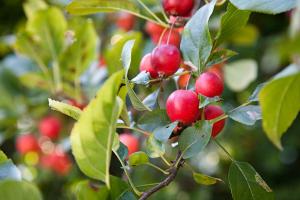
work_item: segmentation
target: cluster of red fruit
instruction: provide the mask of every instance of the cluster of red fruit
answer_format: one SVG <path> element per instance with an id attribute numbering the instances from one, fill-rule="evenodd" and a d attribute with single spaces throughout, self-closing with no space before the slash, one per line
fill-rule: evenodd
<path id="1" fill-rule="evenodd" d="M 68 174 L 71 168 L 71 161 L 67 154 L 63 151 L 50 140 L 58 139 L 62 127 L 61 123 L 59 119 L 53 116 L 49 116 L 42 119 L 39 123 L 38 128 L 41 135 L 38 139 L 32 134 L 26 134 L 18 136 L 16 140 L 16 149 L 20 154 L 25 155 L 30 152 L 39 155 L 39 165 L 44 168 L 52 170 L 60 175 L 64 175 Z"/>
<path id="2" fill-rule="evenodd" d="M 218 66 L 215 66 L 207 71 L 201 74 L 196 81 L 195 86 L 195 91 L 185 90 L 175 90 L 168 98 L 166 104 L 166 110 L 171 121 L 178 121 L 185 125 L 190 125 L 201 118 L 203 111 L 205 120 L 212 120 L 224 114 L 224 113 L 221 107 L 216 105 L 209 105 L 204 108 L 202 112 L 199 108 L 200 101 L 197 95 L 201 95 L 209 98 L 219 96 L 222 94 L 224 87 L 222 75 Z M 146 26 L 146 30 L 150 35 L 152 39 L 155 43 L 161 36 L 160 43 L 151 53 L 145 55 L 142 59 L 140 65 L 140 71 L 145 71 L 149 73 L 152 78 L 172 76 L 179 68 L 181 63 L 181 54 L 178 48 L 180 43 L 180 35 L 178 31 L 172 30 L 168 30 L 168 37 L 164 38 L 164 28 L 150 22 L 148 22 Z M 179 1 L 167 0 L 163 0 L 163 7 L 167 14 L 174 16 L 186 16 L 190 14 L 194 5 L 194 0 L 185 0 Z M 223 128 L 225 124 L 225 120 L 221 120 L 213 124 L 212 133 L 212 137 L 215 137 Z M 190 78 L 190 74 L 180 76 L 178 82 L 179 88 L 185 88 Z"/>

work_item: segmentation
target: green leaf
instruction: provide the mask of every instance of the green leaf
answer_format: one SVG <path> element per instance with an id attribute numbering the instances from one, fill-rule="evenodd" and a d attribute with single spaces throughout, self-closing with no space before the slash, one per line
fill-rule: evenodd
<path id="1" fill-rule="evenodd" d="M 258 96 L 262 88 L 264 87 L 266 83 L 261 83 L 263 84 L 259 84 L 255 89 L 248 99 L 249 102 L 255 102 L 259 101 Z"/>
<path id="2" fill-rule="evenodd" d="M 233 161 L 230 167 L 228 176 L 231 192 L 234 200 L 275 200 L 274 195 L 271 189 L 261 177 L 249 163 L 243 162 Z"/>
<path id="3" fill-rule="evenodd" d="M 202 96 L 200 96 L 201 105 L 200 103 L 199 107 L 200 109 L 205 107 L 210 104 L 221 101 L 222 100 L 221 98 L 217 96 L 215 97 L 209 98 Z"/>
<path id="4" fill-rule="evenodd" d="M 19 170 L 9 158 L 8 160 L 0 162 L 0 180 L 7 179 L 22 180 L 21 173 Z"/>
<path id="5" fill-rule="evenodd" d="M 24 181 L 4 180 L 5 181 L 0 181 L 0 189 L 1 199 L 10 200 L 41 200 L 43 199 L 41 194 L 37 187 L 29 183 Z"/>
<path id="6" fill-rule="evenodd" d="M 300 98 L 300 73 L 273 80 L 267 83 L 261 90 L 259 94 L 259 100 L 262 110 L 263 123 L 263 127 L 268 137 L 278 148 L 282 148 L 281 144 L 280 139 L 284 132 L 289 128 L 299 112 L 300 108 L 299 100 Z"/>
<path id="7" fill-rule="evenodd" d="M 230 2 L 240 9 L 243 10 L 250 10 L 250 11 L 266 13 L 271 14 L 276 14 L 284 12 L 290 10 L 296 6 L 296 4 L 297 0 L 253 0 L 249 1 L 241 0 L 230 0 Z"/>
<path id="8" fill-rule="evenodd" d="M 131 166 L 135 166 L 142 165 L 148 163 L 149 163 L 149 159 L 148 155 L 144 152 L 140 151 L 138 152 L 136 152 L 130 155 L 128 160 L 128 164 Z"/>
<path id="9" fill-rule="evenodd" d="M 120 196 L 118 200 L 136 200 L 137 199 L 132 192 L 128 191 L 125 192 Z"/>
<path id="10" fill-rule="evenodd" d="M 97 57 L 97 34 L 92 21 L 85 19 L 77 17 L 72 19 L 69 23 L 68 32 L 66 32 L 66 41 L 68 44 L 67 48 L 64 51 L 60 56 L 60 64 L 62 72 L 64 79 L 68 80 L 72 82 L 80 77 Z"/>
<path id="11" fill-rule="evenodd" d="M 257 64 L 255 60 L 249 59 L 242 59 L 244 60 L 239 60 L 225 65 L 224 69 L 224 73 L 225 81 L 229 88 L 234 91 L 238 92 L 243 90 L 248 87 L 249 84 L 256 79 L 257 75 Z"/>
<path id="12" fill-rule="evenodd" d="M 158 89 L 154 91 L 154 92 L 150 94 L 146 97 L 145 98 L 143 101 L 143 104 L 147 106 L 151 109 L 155 109 L 158 105 L 158 99 L 160 92 L 160 88 L 158 88 Z"/>
<path id="13" fill-rule="evenodd" d="M 227 49 L 223 49 L 216 51 L 212 52 L 208 59 L 207 64 L 205 65 L 210 66 L 217 64 L 222 63 L 226 61 L 230 58 L 238 54 L 237 52 Z"/>
<path id="14" fill-rule="evenodd" d="M 120 177 L 110 176 L 111 184 L 112 188 L 111 186 L 110 193 L 110 199 L 113 200 L 118 199 L 125 193 L 129 190 L 129 188 L 126 182 L 125 183 L 122 179 L 118 178 Z"/>
<path id="15" fill-rule="evenodd" d="M 138 127 L 139 127 L 147 131 L 152 132 L 156 129 L 155 128 L 160 126 L 161 127 L 166 125 L 167 124 L 171 123 L 168 116 L 166 112 L 166 110 L 157 109 L 150 112 L 146 112 L 139 118 L 138 123 Z"/>
<path id="16" fill-rule="evenodd" d="M 228 115 L 230 118 L 236 121 L 246 125 L 254 125 L 256 121 L 261 119 L 261 111 L 260 106 L 254 105 L 247 105 L 249 106 L 245 106 L 239 107 L 229 112 Z"/>
<path id="17" fill-rule="evenodd" d="M 132 83 L 144 85 L 148 85 L 150 78 L 151 78 L 148 72 L 144 71 L 141 72 L 131 80 Z"/>
<path id="18" fill-rule="evenodd" d="M 154 158 L 161 157 L 159 156 L 164 155 L 165 151 L 165 145 L 159 141 L 155 139 L 154 135 L 153 134 L 149 136 L 146 141 L 146 151 L 149 157 Z"/>
<path id="19" fill-rule="evenodd" d="M 23 4 L 23 5 L 26 16 L 28 19 L 32 17 L 32 15 L 33 17 L 36 11 L 46 9 L 48 7 L 46 3 L 44 1 L 40 0 L 29 0 L 27 1 Z"/>
<path id="20" fill-rule="evenodd" d="M 199 173 L 193 173 L 193 177 L 196 183 L 203 185 L 212 185 L 217 183 L 218 182 L 222 182 L 222 180 L 218 178 L 213 177 Z"/>
<path id="21" fill-rule="evenodd" d="M 48 97 L 49 107 L 52 109 L 62 113 L 73 118 L 73 119 L 78 120 L 80 117 L 82 112 L 83 111 L 78 108 L 74 106 L 61 102 L 53 100 L 49 98 Z"/>
<path id="22" fill-rule="evenodd" d="M 7 156 L 5 154 L 1 149 L 0 151 L 0 164 L 8 160 Z"/>
<path id="23" fill-rule="evenodd" d="M 94 200 L 99 200 L 99 199 L 103 200 L 107 200 L 109 196 L 109 192 L 105 185 L 100 186 L 93 183 L 87 180 L 83 181 L 81 181 L 72 186 L 72 193 L 74 193 L 76 197 L 77 200 L 87 200 L 85 199 Z"/>
<path id="24" fill-rule="evenodd" d="M 82 15 L 93 14 L 99 12 L 107 12 L 126 11 L 132 13 L 138 13 L 140 12 L 138 7 L 136 4 L 129 0 L 73 0 L 66 8 L 69 13 L 71 14 Z"/>
<path id="25" fill-rule="evenodd" d="M 116 122 L 121 112 L 123 101 L 117 96 L 124 72 L 120 71 L 111 76 L 103 85 L 98 92 L 96 96 L 85 109 L 82 113 L 78 121 L 75 125 L 72 131 L 71 136 L 72 151 L 76 161 L 82 172 L 88 176 L 105 182 L 108 188 L 110 188 L 109 177 L 109 170 L 113 143 L 116 130 Z"/>
<path id="26" fill-rule="evenodd" d="M 42 74 L 35 72 L 29 72 L 24 74 L 19 77 L 22 84 L 29 88 L 39 88 L 45 90 L 49 90 L 51 89 L 51 85 L 49 83 Z"/>
<path id="27" fill-rule="evenodd" d="M 148 106 L 144 105 L 132 88 L 128 79 L 128 73 L 131 63 L 132 51 L 134 44 L 134 40 L 130 40 L 125 43 L 125 44 L 122 51 L 121 58 L 123 66 L 125 69 L 125 80 L 128 91 L 128 94 L 133 106 L 136 110 L 142 111 L 146 110 L 151 111 L 151 110 Z"/>
<path id="28" fill-rule="evenodd" d="M 221 21 L 221 26 L 219 31 L 216 37 L 216 46 L 220 45 L 223 42 L 227 40 L 232 37 L 232 35 L 238 32 L 241 28 L 245 26 L 249 18 L 251 12 L 242 10 L 240 10 L 230 3 L 228 3 L 227 9 L 226 13 L 222 16 Z"/>
<path id="29" fill-rule="evenodd" d="M 167 142 L 173 131 L 177 125 L 179 123 L 176 121 L 174 122 L 173 122 L 169 124 L 162 126 L 156 126 L 158 127 L 154 129 L 153 134 L 156 139 L 162 142 Z"/>
<path id="30" fill-rule="evenodd" d="M 181 134 L 179 138 L 179 148 L 182 152 L 183 154 L 183 158 L 186 159 L 190 158 L 196 155 L 200 152 L 205 148 L 209 141 L 211 136 L 211 132 L 212 128 L 208 121 L 203 121 L 203 122 L 191 127 L 186 128 Z"/>
<path id="31" fill-rule="evenodd" d="M 116 153 L 117 153 L 122 160 L 125 160 L 128 156 L 128 149 L 126 145 L 124 145 L 121 141 L 118 149 Z"/>
<path id="32" fill-rule="evenodd" d="M 180 46 L 183 56 L 185 61 L 190 62 L 195 66 L 196 66 L 201 70 L 209 57 L 212 49 L 212 41 L 211 36 L 209 30 L 208 23 L 209 19 L 212 14 L 214 7 L 216 3 L 216 0 L 214 0 L 200 8 L 193 16 L 186 25 L 184 29 Z"/>

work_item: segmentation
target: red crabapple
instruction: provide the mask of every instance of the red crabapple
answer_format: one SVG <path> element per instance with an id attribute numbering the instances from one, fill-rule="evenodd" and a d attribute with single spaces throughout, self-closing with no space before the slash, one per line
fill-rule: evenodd
<path id="1" fill-rule="evenodd" d="M 38 142 L 34 135 L 30 134 L 24 134 L 26 135 L 21 135 L 17 137 L 16 142 L 16 148 L 19 153 L 24 155 L 25 154 L 29 152 L 38 152 L 40 149 Z"/>
<path id="2" fill-rule="evenodd" d="M 123 13 L 119 13 L 118 16 L 116 23 L 117 27 L 118 27 L 124 30 L 125 31 L 131 31 L 129 30 L 133 29 L 135 22 L 135 16 L 132 16 L 134 15 L 128 13 L 122 12 Z"/>
<path id="3" fill-rule="evenodd" d="M 39 131 L 41 134 L 42 135 L 47 137 L 51 139 L 57 139 L 61 130 L 61 123 L 59 119 L 55 117 L 51 116 L 49 116 L 42 119 L 39 124 Z"/>
<path id="4" fill-rule="evenodd" d="M 196 121 L 199 116 L 200 111 L 199 110 L 199 103 L 200 103 L 197 95 L 195 92 L 187 90 L 175 90 L 168 98 L 166 104 L 166 108 L 167 114 L 172 122 L 177 121 L 181 122 L 186 125 L 192 124 L 195 120 Z"/>
<path id="5" fill-rule="evenodd" d="M 139 149 L 139 143 L 138 139 L 134 136 L 128 133 L 123 133 L 119 135 L 119 138 L 122 143 L 126 146 L 127 146 L 128 150 L 128 155 L 132 155 L 131 154 L 138 151 Z"/>
<path id="6" fill-rule="evenodd" d="M 220 106 L 214 105 L 209 105 L 204 108 L 204 114 L 205 120 L 211 120 L 216 118 L 224 114 L 224 112 Z M 211 134 L 214 139 L 220 132 L 221 132 L 225 125 L 225 119 L 223 119 L 213 124 L 212 129 L 212 134 Z"/>
<path id="7" fill-rule="evenodd" d="M 173 29 L 170 29 L 166 31 L 162 37 L 161 42 L 161 44 L 170 44 L 175 46 L 179 48 L 180 47 L 181 37 L 178 31 Z"/>
<path id="8" fill-rule="evenodd" d="M 140 68 L 139 68 L 141 72 L 144 71 L 149 72 L 151 77 L 152 78 L 156 78 L 158 77 L 158 73 L 157 72 L 154 68 L 151 63 L 151 53 L 149 53 L 145 55 L 142 59 L 140 64 Z"/>
<path id="9" fill-rule="evenodd" d="M 214 73 L 209 72 L 205 72 L 201 74 L 196 81 L 195 85 L 195 89 L 197 93 L 207 97 L 211 97 L 220 96 L 222 93 L 224 88 L 224 84 L 222 80 L 219 76 Z"/>
<path id="10" fill-rule="evenodd" d="M 168 44 L 158 45 L 152 52 L 151 57 L 151 62 L 156 71 L 160 74 L 167 76 L 169 76 L 175 73 L 178 69 L 180 65 L 181 61 L 181 57 L 179 49 L 176 46 Z"/>
<path id="11" fill-rule="evenodd" d="M 175 16 L 185 16 L 189 15 L 192 10 L 194 6 L 194 0 L 163 0 L 162 4 L 164 9 L 167 14 Z"/>

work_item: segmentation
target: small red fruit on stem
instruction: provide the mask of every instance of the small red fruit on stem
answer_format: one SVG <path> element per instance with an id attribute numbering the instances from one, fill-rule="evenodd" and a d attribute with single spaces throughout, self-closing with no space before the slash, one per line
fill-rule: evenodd
<path id="1" fill-rule="evenodd" d="M 195 92 L 187 90 L 175 90 L 168 98 L 166 104 L 166 108 L 167 114 L 172 122 L 177 121 L 181 122 L 185 125 L 187 125 L 191 124 L 195 121 L 196 121 L 198 117 L 200 112 L 199 109 L 199 103 L 200 103 L 197 95 Z"/>
<path id="2" fill-rule="evenodd" d="M 49 116 L 42 119 L 39 124 L 39 131 L 41 134 L 42 135 L 47 137 L 51 139 L 57 139 L 61 130 L 61 123 L 59 119 L 55 117 L 51 116 Z"/>
<path id="3" fill-rule="evenodd" d="M 134 15 L 128 13 L 122 12 L 123 13 L 119 13 L 118 16 L 116 23 L 117 27 L 120 27 L 118 28 L 125 30 L 123 31 L 128 31 L 132 30 L 135 24 L 135 16 L 132 16 Z"/>
<path id="4" fill-rule="evenodd" d="M 19 153 L 23 155 L 29 152 L 38 152 L 40 149 L 38 142 L 34 135 L 30 134 L 24 134 L 26 135 L 21 135 L 17 137 L 16 142 L 16 148 Z"/>
<path id="5" fill-rule="evenodd" d="M 163 0 L 162 4 L 164 9 L 167 14 L 175 16 L 185 16 L 189 15 L 192 10 L 194 6 L 194 0 Z"/>
<path id="6" fill-rule="evenodd" d="M 128 155 L 132 155 L 131 154 L 138 151 L 139 149 L 139 143 L 138 139 L 134 136 L 128 133 L 123 133 L 119 135 L 119 138 L 122 143 L 126 146 L 127 146 L 128 150 Z"/>
<path id="7" fill-rule="evenodd" d="M 167 76 L 169 76 L 175 73 L 178 69 L 180 65 L 181 61 L 181 57 L 179 49 L 176 46 L 168 44 L 164 44 L 164 45 L 157 46 L 152 52 L 151 57 L 151 62 L 156 71 L 160 74 Z"/>
<path id="8" fill-rule="evenodd" d="M 145 55 L 142 59 L 140 64 L 140 68 L 139 68 L 141 72 L 144 71 L 149 72 L 151 77 L 152 78 L 156 78 L 158 77 L 158 73 L 157 72 L 154 68 L 151 63 L 151 53 L 149 53 Z"/>
<path id="9" fill-rule="evenodd" d="M 195 89 L 197 93 L 207 97 L 211 97 L 220 96 L 222 93 L 224 88 L 224 84 L 222 80 L 219 76 L 214 73 L 208 72 L 204 72 L 204 73 L 200 75 L 195 84 Z"/>
<path id="10" fill-rule="evenodd" d="M 204 110 L 204 114 L 205 120 L 212 120 L 224 114 L 224 112 L 220 106 L 214 105 L 208 105 Z M 213 124 L 212 129 L 212 134 L 211 134 L 214 139 L 220 132 L 221 132 L 225 125 L 225 119 L 223 119 Z"/>

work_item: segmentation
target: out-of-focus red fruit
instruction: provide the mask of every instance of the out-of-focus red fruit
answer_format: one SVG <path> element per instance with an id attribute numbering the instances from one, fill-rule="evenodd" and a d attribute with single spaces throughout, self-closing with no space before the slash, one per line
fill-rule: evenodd
<path id="1" fill-rule="evenodd" d="M 145 55 L 142 59 L 140 64 L 140 68 L 139 68 L 141 72 L 144 71 L 149 72 L 151 77 L 152 78 L 156 78 L 158 77 L 158 73 L 157 72 L 154 68 L 151 63 L 151 53 L 149 53 Z"/>
<path id="2" fill-rule="evenodd" d="M 216 118 L 224 114 L 224 112 L 220 106 L 214 105 L 207 105 L 204 110 L 204 114 L 205 120 L 211 120 Z M 212 134 L 211 134 L 214 139 L 220 132 L 221 132 L 225 125 L 225 119 L 223 119 L 213 124 L 212 129 Z"/>
<path id="3" fill-rule="evenodd" d="M 39 124 L 39 131 L 41 134 L 42 135 L 47 137 L 51 139 L 57 139 L 61 130 L 61 123 L 59 119 L 55 117 L 51 116 L 49 116 L 42 119 Z"/>
<path id="4" fill-rule="evenodd" d="M 119 13 L 118 16 L 116 23 L 117 27 L 124 30 L 124 31 L 128 31 L 132 30 L 135 24 L 135 16 L 132 16 L 134 15 L 128 13 L 122 12 L 123 13 Z"/>
<path id="5" fill-rule="evenodd" d="M 189 74 L 186 74 L 179 76 L 177 83 L 178 83 L 178 87 L 181 89 L 186 89 L 190 79 L 191 75 Z"/>
<path id="6" fill-rule="evenodd" d="M 83 109 L 86 107 L 86 104 L 80 103 L 73 99 L 69 99 L 68 102 L 69 104 L 78 108 L 82 110 Z"/>
<path id="7" fill-rule="evenodd" d="M 175 16 L 185 16 L 189 15 L 192 10 L 194 6 L 194 0 L 163 0 L 162 4 L 164 9 L 167 14 Z"/>
<path id="8" fill-rule="evenodd" d="M 99 66 L 101 68 L 106 66 L 106 62 L 103 56 L 99 56 L 98 64 L 98 68 Z"/>
<path id="9" fill-rule="evenodd" d="M 139 149 L 139 143 L 138 139 L 134 136 L 128 133 L 123 133 L 119 135 L 119 138 L 122 143 L 126 146 L 127 146 L 128 150 L 128 155 L 132 155 L 131 154 L 138 151 Z"/>
<path id="10" fill-rule="evenodd" d="M 224 88 L 224 84 L 222 79 L 217 75 L 214 73 L 208 72 L 204 72 L 204 73 L 200 75 L 196 81 L 195 85 L 195 89 L 197 93 L 207 97 L 211 97 L 220 96 L 222 93 Z"/>
<path id="11" fill-rule="evenodd" d="M 187 125 L 191 124 L 195 121 L 196 121 L 198 117 L 200 112 L 199 109 L 199 104 L 200 102 L 196 93 L 192 91 L 186 90 L 175 90 L 168 98 L 166 104 L 166 110 L 167 114 L 172 122 L 177 121 L 181 122 L 185 125 Z"/>
<path id="12" fill-rule="evenodd" d="M 151 58 L 151 62 L 155 70 L 160 74 L 167 76 L 169 76 L 175 73 L 178 69 L 180 65 L 181 61 L 181 57 L 179 49 L 176 46 L 168 44 L 169 45 L 166 44 L 158 46 L 152 51 Z"/>
<path id="13" fill-rule="evenodd" d="M 40 148 L 37 140 L 34 135 L 30 134 L 24 134 L 26 135 L 21 135 L 17 137 L 16 142 L 16 148 L 19 153 L 23 155 L 29 152 L 36 152 L 40 151 Z"/>
<path id="14" fill-rule="evenodd" d="M 224 77 L 223 70 L 224 63 L 218 63 L 220 64 L 216 64 L 210 67 L 205 71 L 209 72 L 214 73 L 217 75 L 224 81 Z"/>
<path id="15" fill-rule="evenodd" d="M 148 21 L 147 22 L 145 26 L 145 30 L 148 34 L 152 36 L 152 35 L 156 35 L 160 36 L 163 31 L 164 31 L 164 27 L 161 26 L 155 23 Z"/>
<path id="16" fill-rule="evenodd" d="M 170 29 L 166 31 L 162 37 L 161 44 L 170 44 L 178 47 L 178 48 L 180 47 L 181 37 L 178 31 L 173 29 Z"/>
<path id="17" fill-rule="evenodd" d="M 58 174 L 64 176 L 62 175 L 67 175 L 70 171 L 72 164 L 72 163 L 67 154 L 63 152 L 59 151 L 54 151 L 53 153 L 44 155 L 41 158 L 40 165 L 44 168 L 52 170 Z"/>

